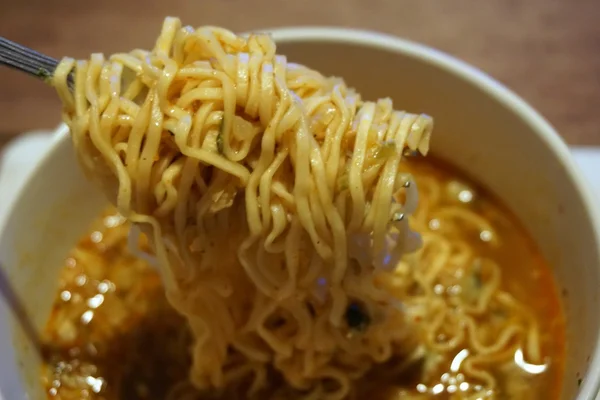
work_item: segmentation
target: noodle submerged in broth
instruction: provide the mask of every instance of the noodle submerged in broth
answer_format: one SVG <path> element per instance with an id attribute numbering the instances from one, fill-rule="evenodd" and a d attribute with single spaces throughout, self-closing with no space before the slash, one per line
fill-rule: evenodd
<path id="1" fill-rule="evenodd" d="M 381 283 L 397 300 L 416 327 L 415 348 L 411 358 L 395 357 L 373 368 L 362 378 L 355 381 L 349 398 L 400 399 L 558 399 L 564 359 L 564 320 L 551 273 L 530 239 L 510 214 L 485 192 L 445 165 L 429 160 L 410 160 L 405 167 L 415 178 L 420 190 L 420 205 L 410 222 L 423 236 L 423 248 L 398 264 L 393 277 Z M 46 362 L 44 381 L 50 399 L 91 399 L 122 400 L 151 399 L 187 400 L 248 398 L 245 391 L 206 394 L 199 391 L 188 380 L 191 357 L 192 334 L 185 320 L 169 306 L 157 272 L 145 262 L 129 254 L 127 245 L 128 223 L 110 210 L 92 228 L 67 258 L 61 277 L 61 285 L 46 332 Z M 270 370 L 269 386 L 255 398 L 292 398 L 281 376 Z M 359 328 L 368 323 L 357 306 L 347 317 Z"/>
<path id="2" fill-rule="evenodd" d="M 401 398 L 531 398 L 536 384 L 559 370 L 560 346 L 552 348 L 534 304 L 510 284 L 541 279 L 537 286 L 553 284 L 505 212 L 500 212 L 484 194 L 438 173 L 423 161 L 406 162 L 405 153 L 427 155 L 433 124 L 431 117 L 395 110 L 390 99 L 365 101 L 340 78 L 328 77 L 276 54 L 275 42 L 267 35 L 257 33 L 246 38 L 217 27 L 185 28 L 178 19 L 167 18 L 154 48 L 79 61 L 63 59 L 53 78 L 81 165 L 120 212 L 110 216 L 77 246 L 65 269 L 64 288 L 49 325 L 47 384 L 52 395 L 115 398 L 199 399 L 204 398 L 314 399 L 333 400 L 372 397 L 389 389 Z M 556 331 L 561 329 L 558 303 L 540 292 L 538 302 L 547 299 L 557 311 Z M 158 276 L 145 262 L 157 260 Z M 417 209 L 417 184 L 423 199 Z M 127 253 L 127 246 L 135 249 L 138 259 Z"/>

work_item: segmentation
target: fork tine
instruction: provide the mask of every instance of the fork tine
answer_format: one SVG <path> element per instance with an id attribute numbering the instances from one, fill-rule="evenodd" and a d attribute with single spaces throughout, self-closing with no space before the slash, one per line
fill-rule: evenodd
<path id="1" fill-rule="evenodd" d="M 46 80 L 51 78 L 58 64 L 58 60 L 51 58 L 36 51 L 23 46 L 0 36 L 0 65 L 4 65 L 27 73 L 41 79 Z"/>
<path id="2" fill-rule="evenodd" d="M 24 72 L 48 83 L 52 77 L 60 61 L 2 37 L 0 37 L 0 64 Z M 72 74 L 69 78 L 69 85 L 72 89 L 73 83 Z"/>

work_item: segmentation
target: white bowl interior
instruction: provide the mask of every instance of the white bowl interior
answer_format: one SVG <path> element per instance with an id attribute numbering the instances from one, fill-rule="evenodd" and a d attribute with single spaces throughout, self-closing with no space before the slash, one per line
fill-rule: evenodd
<path id="1" fill-rule="evenodd" d="M 280 43 L 279 52 L 286 54 L 289 60 L 302 63 L 329 74 L 342 76 L 368 99 L 391 95 L 397 106 L 416 112 L 425 112 L 436 117 L 436 127 L 433 140 L 433 153 L 457 166 L 498 195 L 519 218 L 535 239 L 554 270 L 561 291 L 568 320 L 568 350 L 563 399 L 590 399 L 597 392 L 599 369 L 597 350 L 600 322 L 598 289 L 600 282 L 600 262 L 597 213 L 593 211 L 589 193 L 582 186 L 566 148 L 545 122 L 518 98 L 479 72 L 455 60 L 431 50 L 390 37 L 354 31 L 313 28 L 280 30 L 273 33 Z M 106 202 L 80 173 L 66 134 L 45 157 L 14 204 L 0 242 L 0 256 L 4 270 L 35 329 L 41 329 L 46 321 L 57 285 L 55 277 L 69 249 Z M 0 305 L 0 322 L 0 386 L 6 399 L 43 398 L 39 382 L 39 362 L 34 343 L 21 327 L 6 301 L 1 298 Z"/>
<path id="2" fill-rule="evenodd" d="M 24 309 L 14 311 L 14 306 L 0 296 L 0 390 L 5 400 L 30 398 L 37 399 L 45 398 L 40 383 L 40 361 L 34 334 L 43 330 L 58 288 L 58 275 L 69 250 L 87 230 L 92 219 L 98 215 L 106 204 L 106 199 L 83 175 L 78 166 L 66 126 L 60 138 L 27 179 L 27 183 L 13 204 L 0 238 L 0 257 L 1 271 L 8 280 L 18 303 Z"/>

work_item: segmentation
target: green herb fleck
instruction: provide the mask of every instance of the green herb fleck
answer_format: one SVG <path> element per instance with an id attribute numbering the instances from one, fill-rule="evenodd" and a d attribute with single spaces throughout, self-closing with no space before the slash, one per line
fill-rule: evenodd
<path id="1" fill-rule="evenodd" d="M 394 141 L 392 140 L 387 140 L 389 141 L 384 141 L 379 144 L 375 157 L 379 159 L 386 159 L 393 156 L 396 152 L 396 145 Z"/>
<path id="2" fill-rule="evenodd" d="M 40 67 L 37 72 L 36 75 L 46 83 L 50 84 L 52 77 L 52 73 L 46 69 L 41 67 Z"/>
<path id="3" fill-rule="evenodd" d="M 337 191 L 340 192 L 341 192 L 348 189 L 349 187 L 349 178 L 347 174 L 345 172 L 344 174 L 337 178 Z"/>
<path id="4" fill-rule="evenodd" d="M 580 387 L 582 383 L 582 378 L 579 378 L 577 381 L 578 387 Z"/>
<path id="5" fill-rule="evenodd" d="M 224 121 L 222 121 L 220 126 L 219 128 L 219 132 L 217 136 L 216 141 L 217 150 L 219 154 L 223 154 L 223 148 L 224 144 L 223 141 Z"/>

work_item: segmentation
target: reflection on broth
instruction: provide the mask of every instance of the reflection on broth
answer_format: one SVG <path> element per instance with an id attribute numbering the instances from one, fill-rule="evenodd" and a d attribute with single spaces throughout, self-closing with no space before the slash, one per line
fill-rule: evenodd
<path id="1" fill-rule="evenodd" d="M 417 253 L 407 256 L 398 266 L 393 278 L 381 280 L 378 284 L 395 295 L 415 332 L 409 341 L 404 339 L 401 344 L 412 348 L 392 351 L 406 356 L 385 359 L 354 384 L 353 398 L 398 399 L 558 399 L 564 359 L 564 320 L 551 272 L 532 242 L 512 216 L 492 198 L 447 165 L 429 160 L 412 160 L 405 166 L 414 176 L 419 188 L 419 208 L 410 221 L 413 228 L 422 234 L 423 246 Z M 172 310 L 165 298 L 158 273 L 144 261 L 134 257 L 127 250 L 128 224 L 112 211 L 107 211 L 70 253 L 62 272 L 60 286 L 46 331 L 44 383 L 50 399 L 163 399 L 178 400 L 246 398 L 246 387 L 236 387 L 219 394 L 198 393 L 188 382 L 191 336 L 184 320 Z M 271 372 L 269 392 L 260 392 L 257 398 L 295 398 L 300 394 L 283 387 L 275 373 Z M 349 325 L 366 329 L 378 315 L 366 317 L 358 304 L 345 314 Z"/>

